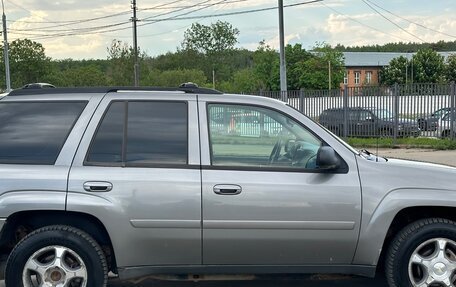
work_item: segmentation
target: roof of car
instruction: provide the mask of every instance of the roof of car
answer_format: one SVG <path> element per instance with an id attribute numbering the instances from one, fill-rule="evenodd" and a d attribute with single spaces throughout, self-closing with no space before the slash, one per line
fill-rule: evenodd
<path id="1" fill-rule="evenodd" d="M 68 94 L 72 94 L 79 93 L 77 94 L 92 93 L 107 93 L 123 91 L 148 91 L 179 92 L 195 94 L 224 94 L 221 92 L 213 89 L 194 87 L 179 87 L 175 88 L 161 87 L 88 87 L 86 88 L 63 88 L 41 89 L 17 89 L 10 92 L 6 97 L 19 96 L 37 95 Z"/>

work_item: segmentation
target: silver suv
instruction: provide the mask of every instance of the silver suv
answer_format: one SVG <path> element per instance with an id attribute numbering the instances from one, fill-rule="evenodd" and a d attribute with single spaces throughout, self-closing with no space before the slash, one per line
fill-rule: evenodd
<path id="1" fill-rule="evenodd" d="M 17 90 L 0 100 L 0 250 L 6 259 L 6 287 L 57 286 L 107 286 L 108 271 L 124 280 L 153 274 L 340 273 L 374 276 L 378 265 L 385 266 L 389 286 L 456 286 L 456 169 L 444 166 L 375 157 L 367 152 L 356 151 L 321 126 L 282 102 L 255 96 L 221 94 L 215 91 L 193 87 L 172 89 L 75 89 Z M 253 116 L 255 121 L 239 120 L 243 115 Z"/>

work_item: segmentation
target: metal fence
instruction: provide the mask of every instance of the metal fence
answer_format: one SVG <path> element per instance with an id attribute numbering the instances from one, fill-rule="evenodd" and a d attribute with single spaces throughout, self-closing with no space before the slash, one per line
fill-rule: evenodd
<path id="1" fill-rule="evenodd" d="M 285 94 L 278 92 L 260 92 L 259 95 L 282 100 L 287 99 L 288 104 L 292 106 L 338 135 L 345 137 L 391 137 L 395 139 L 401 137 L 415 137 L 456 138 L 456 95 L 455 82 L 448 84 L 419 84 L 384 86 L 356 87 L 346 87 L 335 90 L 305 90 L 289 91 Z"/>

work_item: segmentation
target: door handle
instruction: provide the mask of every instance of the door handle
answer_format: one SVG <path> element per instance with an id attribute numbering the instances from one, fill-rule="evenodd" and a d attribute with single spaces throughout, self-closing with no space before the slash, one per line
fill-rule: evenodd
<path id="1" fill-rule="evenodd" d="M 218 184 L 220 185 L 215 185 L 213 188 L 214 193 L 218 194 L 219 195 L 237 195 L 241 193 L 242 191 L 242 187 L 238 185 L 224 184 Z"/>
<path id="2" fill-rule="evenodd" d="M 91 192 L 108 192 L 112 190 L 113 188 L 113 187 L 112 183 L 108 182 L 99 182 L 91 181 L 89 182 L 85 182 L 83 186 L 84 188 L 84 190 Z"/>

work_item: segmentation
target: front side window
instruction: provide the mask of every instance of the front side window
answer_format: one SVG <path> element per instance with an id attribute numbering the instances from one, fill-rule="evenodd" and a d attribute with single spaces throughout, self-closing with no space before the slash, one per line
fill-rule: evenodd
<path id="1" fill-rule="evenodd" d="M 61 149 L 73 126 L 86 105 L 86 102 L 0 102 L 0 163 L 5 164 L 32 164 L 53 165 L 57 159 Z"/>
<path id="2" fill-rule="evenodd" d="M 262 169 L 278 168 L 311 169 L 316 169 L 316 157 L 322 142 L 294 120 L 274 110 L 251 106 L 215 104 L 209 104 L 208 109 L 210 142 L 211 146 L 211 158 L 213 166 L 234 167 L 246 167 Z"/>
<path id="3" fill-rule="evenodd" d="M 178 165 L 187 164 L 188 152 L 188 127 L 187 104 L 183 102 L 133 101 L 112 102 L 101 123 L 93 140 L 85 164 L 106 165 L 104 164 L 131 166 L 168 165 Z"/>

